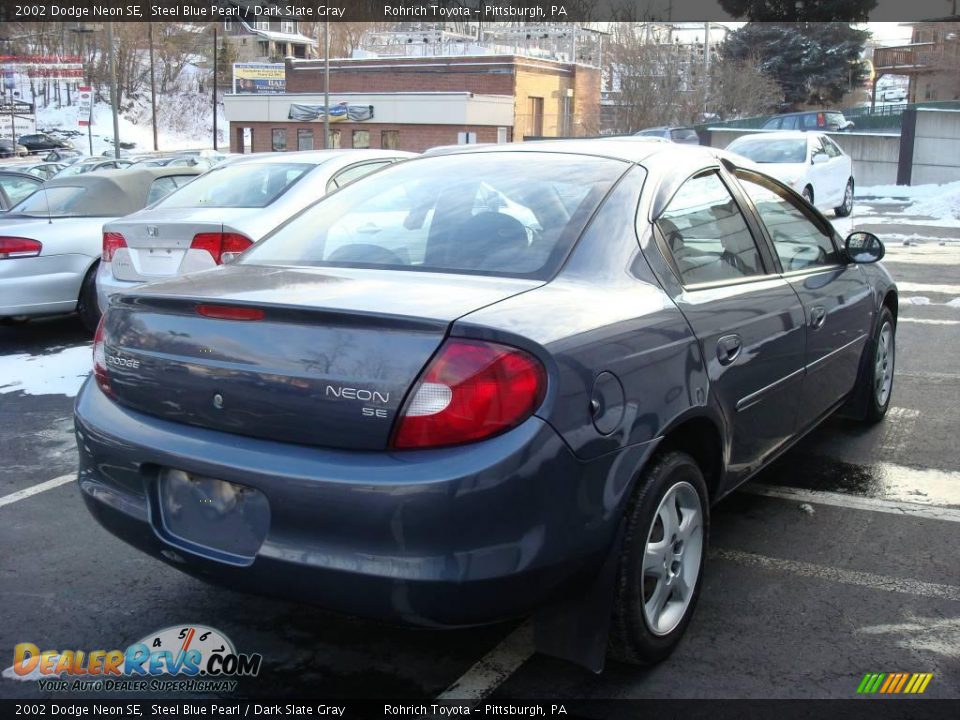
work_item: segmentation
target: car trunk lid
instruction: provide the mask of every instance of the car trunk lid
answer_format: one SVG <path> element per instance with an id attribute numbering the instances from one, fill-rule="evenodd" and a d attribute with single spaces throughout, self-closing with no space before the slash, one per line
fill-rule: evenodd
<path id="1" fill-rule="evenodd" d="M 116 250 L 111 261 L 111 270 L 115 279 L 123 281 L 150 281 L 210 268 L 216 264 L 209 252 L 201 249 L 190 249 L 195 237 L 202 234 L 217 234 L 236 231 L 224 224 L 225 212 L 224 208 L 172 209 L 153 210 L 130 219 L 119 220 L 104 227 L 104 232 L 120 233 L 126 245 Z M 250 208 L 229 209 L 229 221 L 236 222 L 251 214 Z"/>
<path id="2" fill-rule="evenodd" d="M 184 423 L 261 438 L 358 450 L 386 449 L 394 420 L 406 394 L 444 338 L 451 322 L 464 314 L 541 285 L 539 281 L 353 269 L 290 269 L 239 265 L 148 286 L 117 299 L 105 318 L 105 356 L 110 385 L 115 400 L 138 411 Z M 255 320 L 223 319 L 237 309 Z"/>

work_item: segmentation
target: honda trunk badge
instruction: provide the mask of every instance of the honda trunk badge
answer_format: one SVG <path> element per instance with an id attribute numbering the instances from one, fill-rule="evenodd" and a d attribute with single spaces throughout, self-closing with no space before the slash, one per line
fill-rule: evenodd
<path id="1" fill-rule="evenodd" d="M 218 409 L 218 410 L 222 409 L 224 404 L 224 400 L 223 396 L 219 393 L 215 393 L 212 400 L 214 408 Z"/>

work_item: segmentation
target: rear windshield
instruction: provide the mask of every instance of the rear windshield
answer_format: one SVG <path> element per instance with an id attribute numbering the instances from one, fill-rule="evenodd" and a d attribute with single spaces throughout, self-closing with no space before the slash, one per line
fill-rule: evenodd
<path id="1" fill-rule="evenodd" d="M 617 160 L 552 153 L 491 152 L 429 157 L 392 166 L 355 182 L 304 211 L 243 255 L 240 261 L 248 264 L 375 268 L 545 278 L 553 274 L 614 182 L 627 170 L 627 164 Z"/>
<path id="2" fill-rule="evenodd" d="M 230 208 L 260 208 L 269 205 L 307 173 L 318 165 L 305 163 L 256 163 L 237 164 L 215 169 L 190 183 L 189 189 L 174 192 L 158 204 L 157 208 L 192 208 L 207 207 Z"/>
<path id="3" fill-rule="evenodd" d="M 38 190 L 13 207 L 9 212 L 10 215 L 19 214 L 40 217 L 56 217 L 93 216 L 87 201 L 87 187 L 58 186 Z"/>
<path id="4" fill-rule="evenodd" d="M 748 139 L 735 141 L 727 147 L 728 151 L 739 154 L 757 163 L 806 163 L 807 143 L 806 139 L 782 139 L 752 138 Z"/>
<path id="5" fill-rule="evenodd" d="M 683 141 L 695 139 L 699 142 L 699 137 L 693 129 L 686 128 L 682 129 L 675 129 L 670 131 L 671 138 L 675 141 Z"/>

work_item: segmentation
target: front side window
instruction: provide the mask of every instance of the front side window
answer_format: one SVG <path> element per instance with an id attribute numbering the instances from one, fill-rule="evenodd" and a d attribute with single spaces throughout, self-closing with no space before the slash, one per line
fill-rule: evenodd
<path id="1" fill-rule="evenodd" d="M 266 207 L 317 165 L 304 163 L 238 163 L 217 168 L 197 178 L 189 187 L 171 194 L 159 203 L 157 207 L 170 208 L 226 207 Z"/>
<path id="2" fill-rule="evenodd" d="M 801 200 L 796 199 L 786 190 L 766 179 L 750 173 L 742 172 L 737 174 L 744 189 L 753 202 L 770 235 L 784 271 L 789 272 L 839 264 L 840 258 L 829 232 L 803 204 Z"/>
<path id="3" fill-rule="evenodd" d="M 709 172 L 690 179 L 683 184 L 656 222 L 675 261 L 684 285 L 727 281 L 763 274 L 764 270 L 757 247 L 746 223 L 731 194 L 716 172 Z"/>
<path id="4" fill-rule="evenodd" d="M 428 157 L 389 166 L 320 200 L 248 251 L 240 262 L 251 264 L 365 268 L 544 278 L 552 276 L 613 184 L 629 167 L 620 160 L 534 152 L 513 153 L 493 152 Z"/>
<path id="5" fill-rule="evenodd" d="M 287 129 L 275 128 L 272 131 L 272 142 L 271 147 L 274 152 L 286 151 L 287 147 Z"/>

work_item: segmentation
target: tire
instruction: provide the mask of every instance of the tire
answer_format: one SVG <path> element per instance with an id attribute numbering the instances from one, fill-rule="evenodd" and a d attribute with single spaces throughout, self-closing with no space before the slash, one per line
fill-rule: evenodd
<path id="1" fill-rule="evenodd" d="M 814 197 L 812 187 L 808 185 L 803 189 L 802 193 L 801 193 L 803 197 L 809 204 L 813 205 L 813 201 Z"/>
<path id="2" fill-rule="evenodd" d="M 895 337 L 896 333 L 896 325 L 890 310 L 885 305 L 881 311 L 872 343 L 869 348 L 871 354 L 864 358 L 858 383 L 860 390 L 866 394 L 866 408 L 862 420 L 868 424 L 875 424 L 883 419 L 890 405 L 893 387 L 896 347 Z"/>
<path id="3" fill-rule="evenodd" d="M 834 209 L 835 215 L 838 217 L 847 217 L 852 213 L 854 202 L 854 179 L 849 179 L 845 189 L 844 200 L 842 205 Z"/>
<path id="4" fill-rule="evenodd" d="M 707 489 L 702 472 L 692 457 L 682 452 L 670 451 L 653 460 L 640 477 L 625 516 L 626 526 L 617 572 L 614 607 L 609 642 L 610 659 L 637 665 L 651 665 L 667 658 L 680 641 L 692 617 L 700 591 L 709 533 L 709 506 Z M 664 517 L 672 510 L 679 520 L 670 535 L 681 543 L 666 541 Z M 665 543 L 664 551 L 657 557 L 650 555 Z M 656 597 L 664 598 L 657 604 Z"/>
<path id="5" fill-rule="evenodd" d="M 82 283 L 76 310 L 83 325 L 91 334 L 95 332 L 101 316 L 98 304 L 96 289 L 96 278 L 99 262 L 95 262 L 87 272 Z"/>

